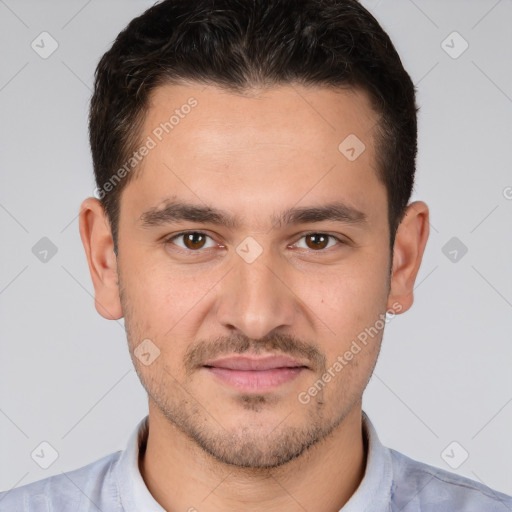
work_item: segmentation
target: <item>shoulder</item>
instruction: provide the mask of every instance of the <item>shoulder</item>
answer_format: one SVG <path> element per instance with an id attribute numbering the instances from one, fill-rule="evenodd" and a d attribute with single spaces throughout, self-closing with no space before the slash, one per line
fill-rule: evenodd
<path id="1" fill-rule="evenodd" d="M 112 508 L 112 503 L 120 503 L 114 479 L 111 473 L 122 452 L 115 452 L 78 469 L 48 477 L 44 479 L 6 491 L 0 492 L 0 511 L 5 512 L 45 512 L 56 511 L 77 512 L 92 510 L 118 510 Z M 108 503 L 110 508 L 101 508 Z"/>
<path id="2" fill-rule="evenodd" d="M 465 512 L 503 512 L 507 510 L 512 510 L 512 497 L 496 491 L 481 483 L 462 476 L 412 459 L 395 450 L 390 449 L 393 468 L 393 483 L 391 491 L 393 507 L 404 512 L 420 511 L 425 512 L 446 512 L 450 511 Z"/>

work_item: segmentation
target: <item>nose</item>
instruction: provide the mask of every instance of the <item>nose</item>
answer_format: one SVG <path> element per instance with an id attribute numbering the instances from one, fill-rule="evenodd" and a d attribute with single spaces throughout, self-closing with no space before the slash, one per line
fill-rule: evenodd
<path id="1" fill-rule="evenodd" d="M 253 339 L 262 339 L 275 329 L 293 326 L 300 309 L 284 262 L 269 250 L 264 250 L 262 254 L 250 264 L 236 254 L 234 258 L 234 267 L 220 283 L 217 307 L 217 320 L 226 328 L 232 331 L 237 331 Z"/>

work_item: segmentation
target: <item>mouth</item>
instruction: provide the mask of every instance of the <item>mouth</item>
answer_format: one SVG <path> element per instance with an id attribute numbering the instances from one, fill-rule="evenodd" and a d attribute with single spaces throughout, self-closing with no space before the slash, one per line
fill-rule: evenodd
<path id="1" fill-rule="evenodd" d="M 293 380 L 301 373 L 309 368 L 302 362 L 287 356 L 268 356 L 262 357 L 232 356 L 209 361 L 202 366 L 217 379 L 241 392 L 250 393 L 269 391 Z"/>

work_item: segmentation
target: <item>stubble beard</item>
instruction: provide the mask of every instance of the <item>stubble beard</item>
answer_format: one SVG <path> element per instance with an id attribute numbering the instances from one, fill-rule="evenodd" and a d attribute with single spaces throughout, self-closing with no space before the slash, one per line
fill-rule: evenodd
<path id="1" fill-rule="evenodd" d="M 264 428 L 239 424 L 230 432 L 207 412 L 190 394 L 186 398 L 182 392 L 180 400 L 170 398 L 179 390 L 179 386 L 160 386 L 146 376 L 139 373 L 139 377 L 150 398 L 169 423 L 216 461 L 228 465 L 257 470 L 277 468 L 303 455 L 312 447 L 329 436 L 341 423 L 349 411 L 346 410 L 334 417 L 326 417 L 324 413 L 324 404 L 321 400 L 312 402 L 306 406 L 297 402 L 297 408 L 307 407 L 301 426 L 286 426 L 287 417 L 294 415 L 283 409 L 282 418 L 277 420 L 275 428 Z M 267 395 L 241 395 L 238 399 L 239 406 L 256 414 L 262 414 L 271 407 L 280 407 Z M 171 392 L 164 392 L 173 388 Z"/>
<path id="2" fill-rule="evenodd" d="M 125 321 L 125 325 L 131 357 L 138 376 L 150 399 L 168 421 L 171 428 L 175 428 L 216 461 L 228 465 L 255 470 L 267 470 L 282 466 L 303 455 L 311 448 L 327 438 L 343 421 L 357 401 L 357 397 L 347 403 L 350 398 L 345 396 L 331 397 L 329 403 L 345 404 L 342 408 L 327 412 L 323 389 L 308 405 L 297 403 L 291 412 L 283 410 L 282 418 L 276 420 L 276 424 L 271 430 L 241 424 L 231 431 L 223 427 L 192 394 L 187 391 L 187 382 L 179 383 L 165 367 L 165 362 L 154 362 L 150 372 L 132 355 L 137 343 L 138 338 L 136 322 L 132 322 L 132 312 L 119 280 L 120 295 Z M 239 406 L 256 414 L 263 413 L 271 407 L 275 408 L 279 407 L 276 396 L 268 395 L 241 394 L 238 399 Z M 301 426 L 291 426 L 286 424 L 288 416 L 293 417 L 298 410 L 301 421 Z"/>

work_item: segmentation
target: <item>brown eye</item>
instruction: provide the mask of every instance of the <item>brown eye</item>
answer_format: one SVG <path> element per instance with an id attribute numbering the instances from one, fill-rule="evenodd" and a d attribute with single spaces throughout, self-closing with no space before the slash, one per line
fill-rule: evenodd
<path id="1" fill-rule="evenodd" d="M 199 249 L 203 247 L 205 242 L 205 237 L 202 233 L 193 232 L 195 233 L 190 233 L 183 235 L 184 239 L 184 243 L 187 248 L 192 249 Z"/>
<path id="2" fill-rule="evenodd" d="M 324 249 L 328 245 L 329 237 L 331 236 L 319 233 L 310 234 L 305 236 L 307 246 L 312 249 Z"/>
<path id="3" fill-rule="evenodd" d="M 182 249 L 187 250 L 191 252 L 199 252 L 201 249 L 213 247 L 215 244 L 212 239 L 210 247 L 206 245 L 209 238 L 211 241 L 211 237 L 202 232 L 194 232 L 190 231 L 192 232 L 187 232 L 178 234 L 167 240 L 167 243 L 173 244 Z"/>
<path id="4" fill-rule="evenodd" d="M 324 233 L 319 233 L 314 232 L 312 233 L 308 233 L 302 236 L 300 240 L 294 245 L 302 249 L 309 249 L 318 252 L 323 252 L 324 249 L 328 249 L 335 245 L 344 245 L 343 241 L 337 237 Z"/>

